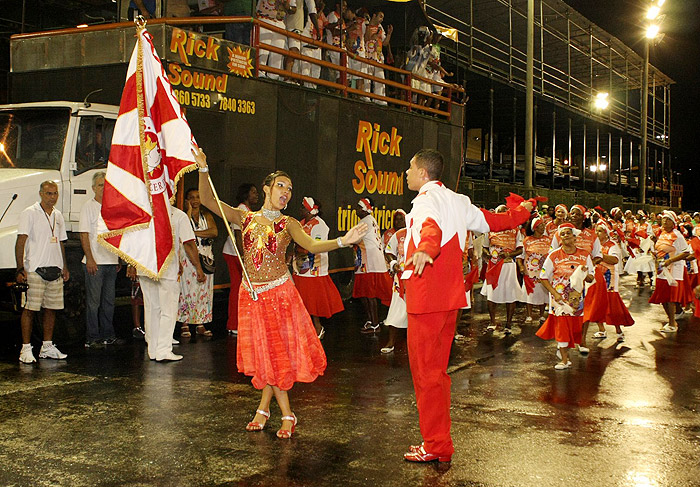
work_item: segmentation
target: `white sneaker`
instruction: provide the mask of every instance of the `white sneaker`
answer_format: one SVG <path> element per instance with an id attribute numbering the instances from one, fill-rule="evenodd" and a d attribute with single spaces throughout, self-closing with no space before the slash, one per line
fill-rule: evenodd
<path id="1" fill-rule="evenodd" d="M 531 316 L 527 316 L 525 320 L 524 319 L 525 323 L 531 323 L 533 320 Z"/>
<path id="2" fill-rule="evenodd" d="M 660 331 L 666 333 L 672 333 L 677 332 L 677 327 L 671 326 L 668 324 L 667 324 L 663 326 Z"/>
<path id="3" fill-rule="evenodd" d="M 42 345 L 39 355 L 39 358 L 46 358 L 59 360 L 63 360 L 67 358 L 67 354 L 60 352 L 52 342 L 50 345 Z"/>
<path id="4" fill-rule="evenodd" d="M 607 338 L 607 336 L 606 331 L 598 331 L 593 334 L 593 338 L 599 339 L 603 339 Z"/>
<path id="5" fill-rule="evenodd" d="M 20 353 L 19 360 L 21 362 L 25 364 L 29 364 L 37 362 L 36 361 L 36 359 L 33 354 L 32 349 L 31 347 L 23 347 Z"/>
<path id="6" fill-rule="evenodd" d="M 178 361 L 183 359 L 183 355 L 178 355 L 171 352 L 160 358 L 156 358 L 157 363 L 158 362 L 169 361 Z"/>
<path id="7" fill-rule="evenodd" d="M 582 346 L 579 345 L 578 348 L 579 353 L 586 355 L 590 352 L 590 349 L 588 347 Z"/>
<path id="8" fill-rule="evenodd" d="M 617 343 L 624 342 L 625 338 L 624 333 L 618 333 L 617 336 Z"/>
<path id="9" fill-rule="evenodd" d="M 681 311 L 675 314 L 675 319 L 677 320 L 683 318 L 684 314 L 684 310 L 682 308 Z"/>
<path id="10" fill-rule="evenodd" d="M 547 318 L 546 316 L 541 316 L 539 319 L 539 321 L 541 324 L 545 322 Z"/>

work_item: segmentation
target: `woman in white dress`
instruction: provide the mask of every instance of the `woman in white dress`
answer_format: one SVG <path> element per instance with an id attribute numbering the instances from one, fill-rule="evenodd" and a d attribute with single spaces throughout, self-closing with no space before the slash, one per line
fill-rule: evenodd
<path id="1" fill-rule="evenodd" d="M 180 285 L 181 289 L 179 301 L 177 321 L 182 323 L 181 332 L 181 338 L 191 337 L 189 324 L 195 324 L 197 335 L 211 337 L 213 333 L 204 326 L 212 321 L 213 293 L 213 274 L 206 274 L 206 281 L 202 283 L 197 282 L 196 270 L 186 257 L 184 252 L 180 252 L 182 258 L 180 262 L 182 270 L 180 277 Z M 187 214 L 194 231 L 196 238 L 199 254 L 213 259 L 212 243 L 214 238 L 218 235 L 218 230 L 211 213 L 201 206 L 198 189 L 192 188 L 185 193 L 185 199 L 187 203 Z"/>

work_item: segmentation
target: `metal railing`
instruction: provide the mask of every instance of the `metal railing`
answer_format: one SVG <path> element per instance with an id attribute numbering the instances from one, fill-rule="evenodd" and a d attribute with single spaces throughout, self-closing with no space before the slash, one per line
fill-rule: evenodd
<path id="1" fill-rule="evenodd" d="M 247 23 L 252 24 L 250 45 L 256 50 L 254 69 L 256 77 L 262 72 L 305 83 L 309 83 L 334 90 L 344 97 L 351 95 L 384 102 L 414 112 L 442 117 L 451 121 L 453 104 L 463 106 L 464 88 L 422 77 L 408 71 L 361 57 L 353 57 L 354 61 L 390 72 L 395 79 L 384 79 L 359 71 L 351 69 L 348 65 L 348 57 L 353 56 L 349 51 L 336 46 L 291 32 L 253 17 L 215 16 L 202 16 L 200 17 L 150 19 L 148 25 L 164 24 L 182 27 L 191 26 L 218 25 L 230 23 Z M 264 65 L 259 62 L 261 49 L 303 62 L 310 63 L 340 74 L 335 81 L 305 76 L 296 72 Z M 336 64 L 282 48 L 260 42 L 260 32 L 261 28 L 298 40 L 304 45 L 311 45 L 329 52 L 337 52 L 340 56 L 340 63 Z M 132 26 L 131 22 L 96 25 L 84 28 L 73 28 L 14 35 L 13 38 L 27 39 L 55 35 L 105 31 Z M 367 82 L 380 83 L 397 91 L 398 96 L 381 95 L 352 87 L 350 76 L 363 79 Z M 417 80 L 431 87 L 429 92 L 412 87 L 412 80 Z M 432 93 L 432 87 L 440 87 L 444 94 Z M 425 105 L 420 101 L 433 101 L 437 108 Z"/>

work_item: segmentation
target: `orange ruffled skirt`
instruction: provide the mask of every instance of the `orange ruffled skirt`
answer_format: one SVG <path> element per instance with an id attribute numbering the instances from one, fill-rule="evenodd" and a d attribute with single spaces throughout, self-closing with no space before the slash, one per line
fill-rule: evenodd
<path id="1" fill-rule="evenodd" d="M 310 315 L 327 318 L 344 310 L 344 308 L 341 297 L 330 276 L 306 276 L 294 275 L 294 283 Z"/>
<path id="2" fill-rule="evenodd" d="M 290 390 L 295 382 L 312 382 L 325 371 L 327 362 L 324 350 L 317 336 L 310 317 L 298 292 L 290 278 L 283 284 L 258 294 L 258 301 L 253 301 L 248 291 L 241 285 L 239 296 L 237 352 L 237 363 L 238 371 L 251 377 L 254 388 L 261 389 L 268 385 L 276 386 L 283 390 Z"/>
<path id="3" fill-rule="evenodd" d="M 352 298 L 379 298 L 383 305 L 390 306 L 392 295 L 392 278 L 388 272 L 373 272 L 367 273 L 355 274 L 354 284 Z"/>
<path id="4" fill-rule="evenodd" d="M 557 316 L 550 314 L 536 333 L 537 336 L 543 339 L 548 340 L 554 339 L 558 342 L 568 342 L 568 348 L 574 348 L 576 344 L 580 344 L 582 336 L 582 328 L 583 320 L 582 316 Z"/>

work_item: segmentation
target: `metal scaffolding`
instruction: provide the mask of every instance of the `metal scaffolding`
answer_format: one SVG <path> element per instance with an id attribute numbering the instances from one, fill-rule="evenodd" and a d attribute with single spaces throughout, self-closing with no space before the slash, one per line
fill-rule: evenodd
<path id="1" fill-rule="evenodd" d="M 642 128 L 642 91 L 645 60 L 621 41 L 594 24 L 560 0 L 535 0 L 534 62 L 535 124 L 535 175 L 538 184 L 589 190 L 608 190 L 617 185 L 617 192 L 629 196 L 624 188 L 637 184 L 635 171 L 639 161 L 638 147 Z M 527 43 L 527 0 L 425 0 L 426 12 L 435 25 L 458 29 L 457 41 L 446 39 L 442 43 L 443 58 L 465 68 L 468 95 L 476 74 L 498 88 L 495 97 L 509 100 L 523 94 L 526 85 Z M 673 80 L 654 67 L 649 65 L 647 134 L 649 145 L 647 189 L 649 201 L 670 204 L 670 90 Z M 512 161 L 522 157 L 522 131 L 516 132 L 517 121 L 503 124 L 513 130 L 510 151 L 502 150 Z M 501 115 L 525 118 L 516 100 L 500 104 Z M 609 107 L 603 110 L 596 109 L 593 102 L 598 93 L 608 93 Z M 502 157 L 490 150 L 483 152 L 482 162 L 498 165 Z M 593 166 L 599 169 L 603 160 L 607 160 L 608 171 L 585 172 Z M 494 121 L 484 124 L 484 132 L 492 132 Z M 557 184 L 558 175 L 570 180 Z M 499 118 L 499 104 L 496 102 L 495 116 Z M 510 172 L 517 177 L 515 166 Z M 536 176 L 546 172 L 548 177 Z"/>

